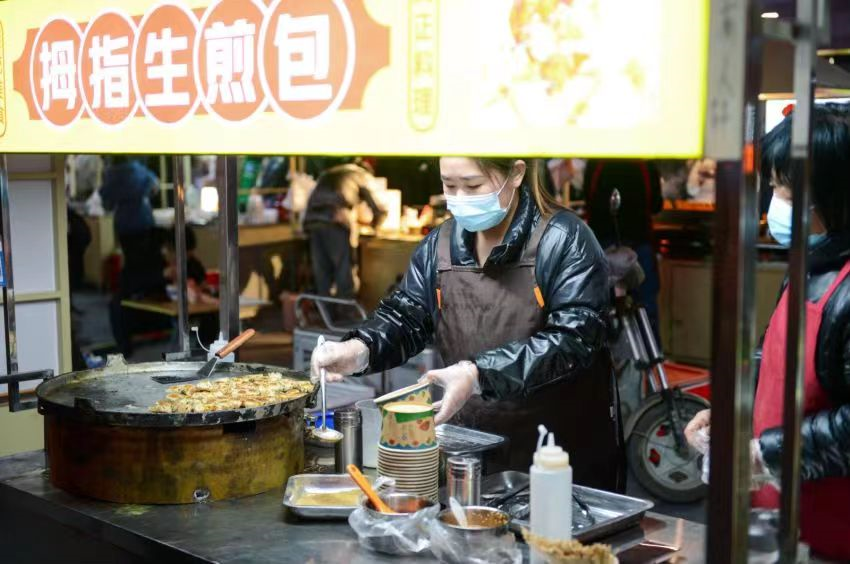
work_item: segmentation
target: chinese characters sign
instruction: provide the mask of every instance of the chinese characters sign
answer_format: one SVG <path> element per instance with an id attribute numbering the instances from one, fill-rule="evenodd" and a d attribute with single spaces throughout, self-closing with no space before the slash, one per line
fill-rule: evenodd
<path id="1" fill-rule="evenodd" d="M 695 156 L 701 154 L 705 90 L 706 0 L 445 0 L 199 0 L 49 1 L 7 0 L 0 7 L 0 152 L 81 152 L 319 154 L 666 155 Z"/>
<path id="2" fill-rule="evenodd" d="M 162 124 L 175 124 L 200 113 L 210 114 L 228 122 L 240 123 L 268 107 L 283 115 L 307 120 L 338 108 L 352 84 L 355 42 L 352 14 L 343 0 L 314 0 L 298 2 L 276 0 L 267 6 L 251 0 L 224 0 L 195 13 L 182 4 L 154 4 L 138 19 L 119 9 L 107 9 L 81 25 L 62 16 L 50 17 L 36 33 L 29 51 L 29 69 L 22 69 L 31 86 L 31 100 L 40 118 L 59 128 L 87 118 L 107 126 L 117 126 L 140 114 Z"/>

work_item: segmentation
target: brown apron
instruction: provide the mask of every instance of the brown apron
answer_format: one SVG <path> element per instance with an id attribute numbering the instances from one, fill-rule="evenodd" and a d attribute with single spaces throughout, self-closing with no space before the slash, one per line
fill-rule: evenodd
<path id="1" fill-rule="evenodd" d="M 477 396 L 472 397 L 451 423 L 507 436 L 510 444 L 491 461 L 488 470 L 508 469 L 528 472 L 538 437 L 537 426 L 542 423 L 555 434 L 556 442 L 569 452 L 576 483 L 611 490 L 622 490 L 624 460 L 619 438 L 616 405 L 609 352 L 603 349 L 588 369 L 578 371 L 566 380 L 541 387 L 522 400 L 486 401 Z M 526 339 L 544 328 L 547 316 L 535 279 L 535 261 L 538 246 L 549 220 L 542 217 L 531 235 L 518 262 L 484 268 L 477 266 L 456 266 L 451 264 L 450 244 L 454 223 L 448 223 L 440 230 L 437 247 L 438 294 L 439 313 L 436 334 L 437 347 L 446 365 L 473 358 L 478 353 L 501 346 L 509 342 Z"/>

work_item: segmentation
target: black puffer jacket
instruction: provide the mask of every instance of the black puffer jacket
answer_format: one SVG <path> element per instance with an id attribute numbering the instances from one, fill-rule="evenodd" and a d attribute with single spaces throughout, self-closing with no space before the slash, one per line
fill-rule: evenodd
<path id="1" fill-rule="evenodd" d="M 366 184 L 369 177 L 368 172 L 354 164 L 344 164 L 331 168 L 321 174 L 314 189 L 309 197 L 303 220 L 304 229 L 309 232 L 312 227 L 337 224 L 347 229 L 351 228 L 347 212 L 354 208 L 363 200 L 373 211 L 373 226 L 379 225 L 387 213 L 376 202 Z"/>
<path id="2" fill-rule="evenodd" d="M 472 359 L 478 367 L 483 398 L 488 399 L 503 399 L 526 395 L 537 387 L 568 377 L 589 364 L 598 350 L 605 345 L 606 325 L 603 316 L 609 301 L 607 266 L 602 250 L 588 227 L 570 211 L 560 211 L 551 220 L 540 242 L 535 269 L 536 280 L 545 300 L 548 315 L 546 326 L 528 339 L 507 343 L 493 350 L 481 351 Z M 371 318 L 347 337 L 362 339 L 370 349 L 370 373 L 401 365 L 433 341 L 436 323 L 437 229 L 424 239 L 415 252 L 399 290 L 382 300 Z M 519 258 L 527 240 L 540 218 L 540 213 L 525 187 L 514 217 L 501 245 L 494 248 L 487 260 L 490 265 L 509 264 Z M 474 234 L 455 227 L 451 245 L 452 264 L 472 266 L 477 264 L 474 253 Z M 479 331 L 487 328 L 471 327 L 469 331 Z"/>
<path id="3" fill-rule="evenodd" d="M 850 476 L 850 278 L 843 281 L 826 304 L 817 340 L 816 359 L 816 372 L 820 384 L 827 392 L 835 407 L 805 416 L 802 428 L 802 463 L 801 474 L 803 480 L 814 480 L 827 477 Z M 835 234 L 811 248 L 809 255 L 809 272 L 807 295 L 809 301 L 816 302 L 822 297 L 850 257 L 850 234 Z M 781 427 L 765 430 L 759 439 L 764 460 L 770 470 L 778 476 L 781 466 L 783 433 Z"/>

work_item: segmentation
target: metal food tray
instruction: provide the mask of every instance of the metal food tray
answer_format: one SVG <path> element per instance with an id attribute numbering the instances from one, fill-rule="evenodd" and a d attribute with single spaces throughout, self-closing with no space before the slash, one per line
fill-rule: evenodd
<path id="1" fill-rule="evenodd" d="M 573 537 L 582 542 L 589 542 L 630 528 L 638 524 L 646 512 L 652 508 L 654 504 L 645 500 L 573 484 L 573 494 L 588 507 L 592 520 L 587 518 L 582 509 L 574 500 L 572 513 Z M 481 486 L 482 504 L 513 488 L 520 488 L 529 482 L 529 475 L 521 472 L 509 471 L 491 475 L 484 478 Z M 525 490 L 498 506 L 512 516 L 510 527 L 514 532 L 521 532 L 521 528 L 528 528 L 529 490 Z"/>
<path id="2" fill-rule="evenodd" d="M 355 510 L 357 506 L 312 506 L 298 505 L 294 503 L 303 492 L 328 493 L 358 489 L 358 487 L 350 476 L 346 474 L 301 474 L 291 476 L 287 482 L 282 504 L 294 514 L 305 519 L 328 520 L 336 519 L 340 520 L 345 519 Z"/>
<path id="3" fill-rule="evenodd" d="M 493 449 L 502 445 L 506 439 L 502 436 L 466 428 L 442 423 L 435 428 L 437 440 L 442 452 L 448 455 L 478 453 Z"/>

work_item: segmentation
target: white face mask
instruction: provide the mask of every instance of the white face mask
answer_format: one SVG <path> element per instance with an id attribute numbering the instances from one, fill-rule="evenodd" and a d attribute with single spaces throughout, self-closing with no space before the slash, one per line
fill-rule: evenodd
<path id="1" fill-rule="evenodd" d="M 786 200 L 772 196 L 767 216 L 768 225 L 771 236 L 782 246 L 787 248 L 791 246 L 792 234 L 792 215 L 793 207 Z M 827 232 L 810 234 L 807 239 L 809 246 L 814 246 L 826 239 Z"/>
<path id="2" fill-rule="evenodd" d="M 783 247 L 790 247 L 792 232 L 792 207 L 786 200 L 779 198 L 774 195 L 771 200 L 767 216 L 768 225 L 771 236 Z"/>

